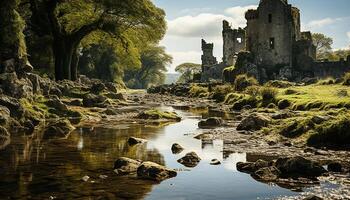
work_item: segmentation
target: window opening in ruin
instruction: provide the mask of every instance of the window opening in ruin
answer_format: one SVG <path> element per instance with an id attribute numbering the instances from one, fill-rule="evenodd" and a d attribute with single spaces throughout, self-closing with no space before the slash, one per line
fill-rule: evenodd
<path id="1" fill-rule="evenodd" d="M 270 38 L 270 44 L 269 42 L 270 48 L 270 49 L 274 49 L 275 47 L 275 38 Z"/>
<path id="2" fill-rule="evenodd" d="M 269 23 L 272 23 L 272 14 L 270 14 L 269 13 L 268 18 Z"/>
<path id="3" fill-rule="evenodd" d="M 242 43 L 242 38 L 237 38 L 237 42 L 240 43 Z"/>

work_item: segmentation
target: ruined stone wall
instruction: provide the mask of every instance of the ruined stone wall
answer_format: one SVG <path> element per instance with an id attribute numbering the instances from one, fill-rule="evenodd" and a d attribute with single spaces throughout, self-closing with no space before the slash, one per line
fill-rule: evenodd
<path id="1" fill-rule="evenodd" d="M 202 71 L 203 71 L 207 70 L 205 69 L 212 66 L 216 64 L 217 64 L 216 56 L 215 58 L 213 55 L 213 50 L 214 44 L 212 43 L 208 43 L 204 40 L 202 40 L 202 47 L 203 55 L 201 56 L 202 64 Z"/>
<path id="2" fill-rule="evenodd" d="M 257 42 L 253 42 L 252 52 L 255 57 L 255 61 L 258 65 L 265 66 L 270 66 L 281 65 L 290 66 L 292 62 L 292 48 L 293 42 L 296 37 L 296 32 L 298 32 L 298 24 L 293 23 L 299 21 L 297 12 L 292 15 L 292 7 L 285 0 L 261 0 L 257 11 L 258 19 L 248 20 L 248 34 L 254 34 L 252 35 L 248 35 L 248 38 L 253 38 L 255 37 L 254 33 L 258 35 Z M 256 25 L 255 27 L 249 27 L 252 23 Z M 253 45 L 257 45 L 255 49 Z"/>
<path id="3" fill-rule="evenodd" d="M 338 78 L 342 77 L 346 72 L 350 72 L 350 59 L 349 56 L 347 61 L 343 60 L 332 62 L 316 62 L 313 64 L 313 68 L 312 70 L 314 74 L 315 77 L 320 78 L 325 78 L 329 77 Z"/>
<path id="4" fill-rule="evenodd" d="M 242 28 L 236 29 L 232 29 L 228 22 L 224 20 L 223 23 L 223 29 L 222 33 L 223 39 L 223 63 L 228 66 L 232 66 L 234 64 L 235 56 L 235 55 L 239 53 L 240 51 L 245 50 L 245 39 L 246 41 L 245 34 L 245 30 L 241 29 Z"/>

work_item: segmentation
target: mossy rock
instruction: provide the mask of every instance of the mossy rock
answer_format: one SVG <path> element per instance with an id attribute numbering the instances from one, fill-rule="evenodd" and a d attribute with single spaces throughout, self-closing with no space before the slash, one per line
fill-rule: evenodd
<path id="1" fill-rule="evenodd" d="M 140 119 L 151 120 L 162 120 L 177 121 L 181 121 L 181 117 L 177 115 L 178 114 L 174 112 L 162 111 L 154 109 L 150 110 L 149 110 L 141 112 L 141 113 L 136 117 Z"/>
<path id="2" fill-rule="evenodd" d="M 307 140 L 308 145 L 320 147 L 323 146 L 333 148 L 346 148 L 346 149 L 350 148 L 350 116 L 346 115 L 341 115 L 336 119 L 329 121 L 326 122 L 328 123 L 321 124 L 318 128 L 317 126 L 316 132 L 309 137 L 308 142 Z"/>

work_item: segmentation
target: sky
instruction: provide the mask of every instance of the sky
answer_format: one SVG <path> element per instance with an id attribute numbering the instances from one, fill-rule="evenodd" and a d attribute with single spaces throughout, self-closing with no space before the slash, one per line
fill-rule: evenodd
<path id="1" fill-rule="evenodd" d="M 173 73 L 176 66 L 182 63 L 187 62 L 201 63 L 201 38 L 214 43 L 214 56 L 216 56 L 218 61 L 222 61 L 222 20 L 226 20 L 230 22 L 233 28 L 242 27 L 246 27 L 246 21 L 244 18 L 244 12 L 248 9 L 257 7 L 259 0 L 152 0 L 156 5 L 165 10 L 168 26 L 168 30 L 164 38 L 161 42 L 161 45 L 166 47 L 168 53 L 173 56 L 173 63 L 169 68 L 168 72 Z M 299 8 L 301 12 L 302 31 L 309 31 L 322 33 L 334 39 L 333 49 L 341 49 L 349 47 L 350 43 L 350 0 L 289 0 L 289 3 Z"/>

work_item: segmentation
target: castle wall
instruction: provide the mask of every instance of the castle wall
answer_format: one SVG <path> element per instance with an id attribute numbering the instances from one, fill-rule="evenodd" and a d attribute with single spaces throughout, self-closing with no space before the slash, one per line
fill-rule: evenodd
<path id="1" fill-rule="evenodd" d="M 235 56 L 239 51 L 245 50 L 245 41 L 246 39 L 245 34 L 245 30 L 241 29 L 242 28 L 236 29 L 232 29 L 228 22 L 224 20 L 223 23 L 223 29 L 222 33 L 223 39 L 223 63 L 228 66 L 232 66 L 234 64 Z"/>
<path id="2" fill-rule="evenodd" d="M 286 66 L 291 65 L 292 59 L 292 45 L 294 36 L 292 30 L 294 29 L 292 21 L 291 10 L 291 6 L 280 0 L 261 0 L 258 10 L 258 36 L 259 34 L 258 43 L 258 53 L 253 53 L 258 56 L 256 56 L 256 61 L 258 65 L 265 66 L 285 65 Z"/>
<path id="3" fill-rule="evenodd" d="M 341 61 L 329 62 L 316 62 L 313 64 L 313 68 L 312 70 L 313 72 L 315 77 L 322 78 L 332 77 L 335 78 L 339 78 L 343 76 L 345 72 L 350 72 L 350 60 L 346 61 L 342 60 Z"/>

